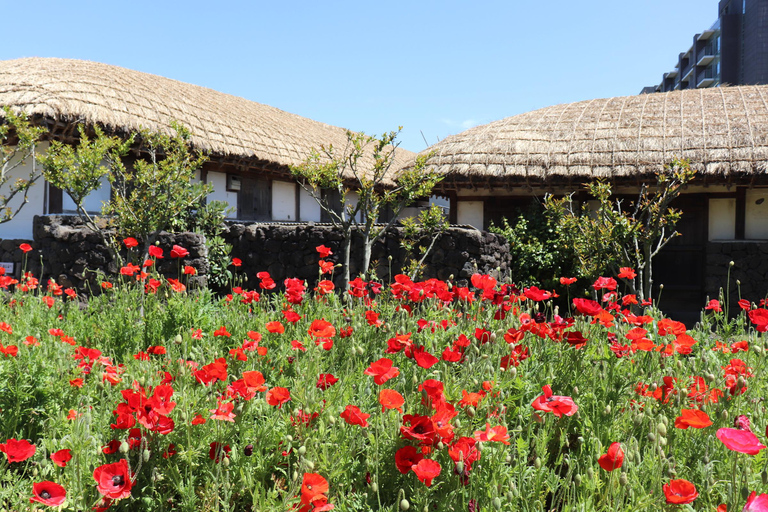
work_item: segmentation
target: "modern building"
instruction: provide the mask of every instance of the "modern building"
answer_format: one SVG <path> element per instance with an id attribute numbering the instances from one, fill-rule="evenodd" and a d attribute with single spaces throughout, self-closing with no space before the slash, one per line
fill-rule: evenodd
<path id="1" fill-rule="evenodd" d="M 768 0 L 720 0 L 718 11 L 718 18 L 711 27 L 694 36 L 691 47 L 679 55 L 673 70 L 664 74 L 660 84 L 643 88 L 640 94 L 686 89 L 716 87 L 723 85 L 745 85 L 768 84 Z"/>

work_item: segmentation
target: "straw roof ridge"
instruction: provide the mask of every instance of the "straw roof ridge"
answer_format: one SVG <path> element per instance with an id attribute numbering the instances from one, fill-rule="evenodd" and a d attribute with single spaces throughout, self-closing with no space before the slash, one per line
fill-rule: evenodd
<path id="1" fill-rule="evenodd" d="M 191 130 L 193 147 L 208 153 L 236 160 L 247 160 L 277 164 L 287 172 L 288 166 L 302 164 L 313 149 L 323 146 L 346 147 L 346 129 L 306 118 L 272 107 L 210 89 L 151 74 L 105 64 L 80 60 L 33 57 L 0 62 L 0 106 L 7 106 L 30 115 L 67 123 L 81 123 L 91 126 L 98 125 L 113 133 L 129 133 L 144 129 L 171 134 L 171 121 L 177 121 Z M 400 169 L 414 154 L 406 150 L 397 148 L 393 169 Z M 364 165 L 372 162 L 369 152 L 363 160 Z"/>
<path id="2" fill-rule="evenodd" d="M 423 152 L 434 152 L 426 167 L 457 181 L 474 182 L 549 182 L 599 178 L 624 179 L 647 178 L 663 170 L 672 158 L 687 158 L 703 177 L 763 175 L 768 171 L 768 85 L 757 85 L 688 90 L 632 96 L 596 99 L 552 106 L 498 120 L 448 137 Z"/>

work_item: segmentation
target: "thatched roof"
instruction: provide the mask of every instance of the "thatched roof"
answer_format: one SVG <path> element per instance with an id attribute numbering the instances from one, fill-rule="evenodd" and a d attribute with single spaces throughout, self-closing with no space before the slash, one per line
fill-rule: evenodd
<path id="1" fill-rule="evenodd" d="M 110 132 L 128 133 L 143 129 L 170 133 L 170 122 L 175 120 L 188 127 L 193 133 L 192 143 L 196 148 L 229 161 L 234 161 L 243 169 L 270 166 L 275 170 L 286 171 L 288 166 L 302 163 L 313 148 L 331 145 L 343 150 L 347 141 L 345 129 L 315 121 L 268 106 L 206 88 L 115 66 L 85 61 L 53 58 L 24 58 L 10 61 L 0 61 L 0 106 L 9 106 L 33 116 L 71 125 L 75 123 L 99 125 Z M 398 148 L 393 169 L 399 169 L 414 154 Z"/>
<path id="2" fill-rule="evenodd" d="M 452 177 L 448 181 L 463 182 L 505 182 L 548 183 L 604 177 L 615 179 L 640 179 L 649 177 L 675 158 L 688 158 L 701 177 L 765 175 L 768 162 L 768 86 L 740 86 L 689 90 L 586 101 L 549 107 L 500 120 L 448 137 L 427 150 L 435 152 L 429 163 L 431 168 Z"/>

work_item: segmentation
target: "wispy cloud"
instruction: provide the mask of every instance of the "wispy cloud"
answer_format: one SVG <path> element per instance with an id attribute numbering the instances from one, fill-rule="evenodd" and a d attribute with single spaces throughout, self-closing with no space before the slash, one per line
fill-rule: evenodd
<path id="1" fill-rule="evenodd" d="M 453 128 L 459 128 L 465 130 L 476 126 L 482 123 L 478 120 L 470 118 L 462 121 L 457 121 L 452 119 L 444 118 L 440 121 L 447 126 Z"/>

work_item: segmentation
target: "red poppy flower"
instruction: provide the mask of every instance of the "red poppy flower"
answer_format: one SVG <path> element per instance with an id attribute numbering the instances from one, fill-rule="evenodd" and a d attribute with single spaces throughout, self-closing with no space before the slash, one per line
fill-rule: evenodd
<path id="1" fill-rule="evenodd" d="M 637 275 L 633 268 L 628 267 L 621 267 L 619 273 L 617 277 L 627 279 L 634 279 Z"/>
<path id="2" fill-rule="evenodd" d="M 131 237 L 128 237 L 123 240 L 124 245 L 129 249 L 138 246 L 138 242 L 135 238 Z"/>
<path id="3" fill-rule="evenodd" d="M 663 486 L 663 490 L 667 504 L 688 504 L 693 502 L 698 497 L 698 493 L 693 483 L 683 479 L 678 479 L 676 480 L 672 480 Z"/>
<path id="4" fill-rule="evenodd" d="M 363 373 L 374 377 L 374 382 L 379 385 L 383 384 L 387 381 L 399 375 L 399 367 L 393 367 L 393 363 L 391 359 L 387 358 L 382 358 L 377 361 L 372 363 Z"/>
<path id="5" fill-rule="evenodd" d="M 548 299 L 552 297 L 551 293 L 547 291 L 541 290 L 537 287 L 533 286 L 524 290 L 524 296 L 530 300 L 537 302 L 543 301 Z"/>
<path id="6" fill-rule="evenodd" d="M 435 365 L 439 360 L 438 358 L 431 354 L 426 350 L 424 346 L 417 346 L 413 351 L 412 355 L 418 366 L 423 368 L 428 369 Z"/>
<path id="7" fill-rule="evenodd" d="M 219 463 L 225 456 L 228 457 L 231 450 L 230 445 L 222 445 L 222 443 L 216 442 L 212 442 L 210 445 L 209 454 L 209 458 L 215 462 L 215 463 Z"/>
<path id="8" fill-rule="evenodd" d="M 148 252 L 151 257 L 154 257 L 158 259 L 162 259 L 163 257 L 163 249 L 155 245 L 151 245 L 148 249 Z"/>
<path id="9" fill-rule="evenodd" d="M 616 290 L 617 286 L 617 283 L 615 279 L 608 277 L 598 277 L 596 281 L 593 283 L 592 287 L 596 290 L 606 289 L 612 291 Z"/>
<path id="10" fill-rule="evenodd" d="M 320 374 L 317 382 L 316 387 L 324 391 L 328 388 L 334 385 L 339 379 L 329 373 L 324 374 Z"/>
<path id="11" fill-rule="evenodd" d="M 757 495 L 755 491 L 752 491 L 747 500 L 742 512 L 763 512 L 768 511 L 768 494 L 763 494 Z"/>
<path id="12" fill-rule="evenodd" d="M 330 261 L 323 260 L 319 260 L 319 265 L 321 273 L 322 274 L 326 274 L 332 272 L 332 271 L 334 267 L 334 263 Z"/>
<path id="13" fill-rule="evenodd" d="M 0 451 L 5 453 L 9 463 L 21 462 L 30 458 L 36 453 L 36 445 L 32 444 L 25 440 L 8 439 L 6 443 L 0 445 Z"/>
<path id="14" fill-rule="evenodd" d="M 716 434 L 717 438 L 730 450 L 751 455 L 755 455 L 766 446 L 761 443 L 755 434 L 748 430 L 743 430 L 735 428 L 720 428 Z"/>
<path id="15" fill-rule="evenodd" d="M 186 275 L 196 275 L 197 271 L 196 268 L 188 265 L 185 265 L 183 269 L 183 273 Z"/>
<path id="16" fill-rule="evenodd" d="M 324 245 L 321 245 L 316 247 L 316 251 L 318 252 L 320 258 L 326 258 L 331 255 L 333 254 L 332 250 Z"/>
<path id="17" fill-rule="evenodd" d="M 752 323 L 755 324 L 755 327 L 758 332 L 764 332 L 768 331 L 768 309 L 761 308 L 749 311 L 748 315 Z"/>
<path id="18" fill-rule="evenodd" d="M 414 447 L 409 445 L 401 448 L 395 453 L 395 463 L 397 468 L 402 474 L 406 474 L 420 461 L 425 457 Z"/>
<path id="19" fill-rule="evenodd" d="M 402 407 L 404 404 L 404 397 L 397 391 L 390 389 L 382 389 L 379 394 L 379 402 L 382 406 L 382 413 L 387 409 L 395 409 L 402 413 L 403 411 Z"/>
<path id="20" fill-rule="evenodd" d="M 625 455 L 619 442 L 613 442 L 610 446 L 606 454 L 603 455 L 598 458 L 598 463 L 600 467 L 609 472 L 622 467 Z"/>
<path id="21" fill-rule="evenodd" d="M 287 388 L 281 387 L 275 387 L 266 392 L 266 400 L 269 405 L 276 406 L 279 408 L 281 408 L 283 404 L 291 400 L 290 392 Z"/>
<path id="22" fill-rule="evenodd" d="M 227 337 L 231 337 L 231 335 L 227 330 L 225 326 L 222 326 L 215 331 L 214 330 L 213 336 L 216 337 L 226 336 Z"/>
<path id="23" fill-rule="evenodd" d="M 370 414 L 363 413 L 357 406 L 351 405 L 347 405 L 344 411 L 340 415 L 348 424 L 353 425 L 359 425 L 362 427 L 367 427 L 368 425 L 367 420 L 370 416 Z"/>
<path id="24" fill-rule="evenodd" d="M 571 397 L 553 395 L 550 385 L 546 385 L 542 387 L 544 394 L 536 399 L 531 405 L 534 409 L 555 414 L 558 418 L 564 415 L 569 416 L 574 415 L 578 408 Z"/>
<path id="25" fill-rule="evenodd" d="M 185 248 L 178 245 L 173 245 L 170 254 L 171 258 L 183 258 L 189 255 L 189 251 Z"/>
<path id="26" fill-rule="evenodd" d="M 716 312 L 722 312 L 722 308 L 720 302 L 716 299 L 711 299 L 705 308 L 707 310 L 712 310 Z"/>
<path id="27" fill-rule="evenodd" d="M 278 321 L 271 321 L 266 323 L 266 330 L 271 333 L 281 334 L 285 332 L 285 329 L 283 325 Z"/>
<path id="28" fill-rule="evenodd" d="M 27 243 L 21 243 L 19 247 L 20 250 L 25 253 L 30 252 L 32 249 L 31 245 Z"/>
<path id="29" fill-rule="evenodd" d="M 738 304 L 742 310 L 747 311 L 751 310 L 752 305 L 750 301 L 745 299 L 738 300 Z"/>
<path id="30" fill-rule="evenodd" d="M 72 459 L 71 449 L 63 449 L 58 451 L 51 454 L 50 457 L 53 462 L 58 466 L 62 467 L 66 467 L 68 461 Z"/>
<path id="31" fill-rule="evenodd" d="M 236 267 L 240 267 L 242 264 L 242 260 L 236 257 L 231 259 L 231 264 Z"/>
<path id="32" fill-rule="evenodd" d="M 308 330 L 308 334 L 313 337 L 331 338 L 336 335 L 336 330 L 332 324 L 324 319 L 313 320 Z"/>
<path id="33" fill-rule="evenodd" d="M 301 499 L 302 503 L 307 504 L 311 503 L 314 497 L 327 493 L 329 490 L 329 486 L 327 480 L 319 474 L 311 473 L 304 473 L 301 488 Z"/>
<path id="34" fill-rule="evenodd" d="M 194 425 L 205 424 L 207 420 L 200 414 L 198 412 L 193 418 L 191 421 L 191 425 Z"/>
<path id="35" fill-rule="evenodd" d="M 440 464 L 436 461 L 428 459 L 422 459 L 412 468 L 418 479 L 428 487 L 431 486 L 433 479 L 440 475 L 441 469 Z"/>
<path id="36" fill-rule="evenodd" d="M 677 417 L 675 421 L 675 427 L 681 429 L 686 429 L 690 427 L 695 428 L 705 428 L 713 424 L 712 422 L 705 412 L 697 409 L 681 409 L 681 416 Z"/>
<path id="37" fill-rule="evenodd" d="M 62 485 L 49 481 L 44 481 L 42 482 L 33 483 L 33 497 L 30 498 L 30 503 L 37 502 L 47 506 L 55 507 L 63 504 L 66 498 L 66 491 Z"/>
<path id="38" fill-rule="evenodd" d="M 213 413 L 210 417 L 210 419 L 214 419 L 224 421 L 234 422 L 235 415 L 232 411 L 234 407 L 234 403 L 230 401 L 226 402 L 219 400 L 217 408 L 209 411 Z"/>
<path id="39" fill-rule="evenodd" d="M 575 283 L 577 280 L 577 278 L 571 277 L 561 277 L 560 276 L 559 281 L 562 285 L 568 286 L 571 284 Z"/>
<path id="40" fill-rule="evenodd" d="M 506 427 L 502 425 L 491 427 L 489 423 L 486 423 L 486 431 L 476 431 L 473 438 L 477 441 L 488 442 L 496 441 L 508 445 L 510 444 L 508 440 L 509 438 Z"/>
<path id="41" fill-rule="evenodd" d="M 97 489 L 104 497 L 112 499 L 121 499 L 130 496 L 132 485 L 131 477 L 127 461 L 122 458 L 119 462 L 102 465 L 94 470 L 93 476 L 97 483 Z"/>
<path id="42" fill-rule="evenodd" d="M 598 302 L 588 299 L 576 298 L 572 301 L 574 306 L 580 314 L 583 314 L 589 316 L 594 316 L 601 312 L 602 308 Z"/>
<path id="43" fill-rule="evenodd" d="M 488 275 L 474 274 L 471 277 L 471 282 L 474 287 L 483 291 L 487 290 L 491 290 L 495 288 L 498 280 Z"/>

